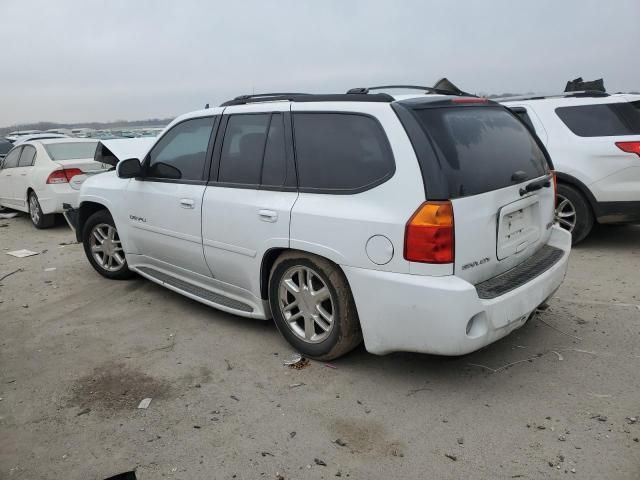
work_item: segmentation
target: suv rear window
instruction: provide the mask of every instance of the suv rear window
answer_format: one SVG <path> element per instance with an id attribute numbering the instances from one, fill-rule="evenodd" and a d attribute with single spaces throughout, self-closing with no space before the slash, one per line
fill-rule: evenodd
<path id="1" fill-rule="evenodd" d="M 585 105 L 555 108 L 557 115 L 574 134 L 584 137 L 615 136 L 636 135 L 640 134 L 640 111 L 630 103 L 613 103 L 606 104 Z"/>
<path id="2" fill-rule="evenodd" d="M 440 166 L 448 185 L 449 198 L 456 198 L 484 193 L 513 185 L 512 176 L 515 172 L 522 171 L 526 173 L 529 180 L 548 174 L 548 165 L 545 155 L 532 135 L 523 124 L 503 107 L 451 107 L 414 109 L 418 121 L 433 141 L 438 157 L 444 160 Z"/>
<path id="3" fill-rule="evenodd" d="M 296 157 L 298 168 L 299 185 L 301 191 L 333 193 L 354 193 L 365 190 L 381 183 L 392 176 L 395 170 L 395 164 L 388 140 L 379 122 L 372 117 L 360 114 L 340 113 L 293 113 Z"/>

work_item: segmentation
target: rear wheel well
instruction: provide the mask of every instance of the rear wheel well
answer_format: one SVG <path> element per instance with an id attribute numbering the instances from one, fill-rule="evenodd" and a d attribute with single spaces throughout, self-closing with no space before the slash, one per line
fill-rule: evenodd
<path id="1" fill-rule="evenodd" d="M 76 236 L 79 242 L 80 240 L 81 242 L 82 232 L 87 219 L 96 212 L 102 210 L 109 210 L 104 205 L 94 202 L 84 202 L 79 206 L 78 217 Z"/>
<path id="2" fill-rule="evenodd" d="M 268 300 L 269 285 L 268 287 L 270 273 L 273 266 L 278 257 L 284 252 L 291 250 L 286 248 L 273 248 L 265 252 L 262 260 L 260 274 L 260 290 L 262 300 Z"/>
<path id="3" fill-rule="evenodd" d="M 589 189 L 582 182 L 571 176 L 560 172 L 556 172 L 558 183 L 563 183 L 577 190 L 586 200 L 591 210 L 592 215 L 596 216 L 597 211 L 596 204 L 597 206 L 597 201 Z"/>

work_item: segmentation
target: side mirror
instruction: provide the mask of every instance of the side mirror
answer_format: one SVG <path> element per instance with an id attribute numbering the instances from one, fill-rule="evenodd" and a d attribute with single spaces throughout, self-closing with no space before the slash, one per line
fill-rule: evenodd
<path id="1" fill-rule="evenodd" d="M 118 177 L 123 178 L 134 178 L 142 176 L 142 167 L 138 158 L 131 158 L 122 161 L 118 163 L 116 168 Z"/>

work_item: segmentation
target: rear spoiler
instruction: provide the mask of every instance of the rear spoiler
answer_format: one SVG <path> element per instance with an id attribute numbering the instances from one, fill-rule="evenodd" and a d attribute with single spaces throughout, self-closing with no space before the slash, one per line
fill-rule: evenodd
<path id="1" fill-rule="evenodd" d="M 99 140 L 94 156 L 94 161 L 115 167 L 119 161 L 125 160 L 131 158 L 135 158 L 142 160 L 156 141 L 156 137 L 141 137 L 137 138 L 127 138 L 107 140 Z"/>

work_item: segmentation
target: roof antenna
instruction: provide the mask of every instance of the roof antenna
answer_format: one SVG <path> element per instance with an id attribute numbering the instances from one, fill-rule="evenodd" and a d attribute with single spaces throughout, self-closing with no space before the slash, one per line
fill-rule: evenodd
<path id="1" fill-rule="evenodd" d="M 203 108 L 205 109 L 209 109 L 210 107 L 209 108 L 209 103 L 206 103 L 205 107 Z"/>

